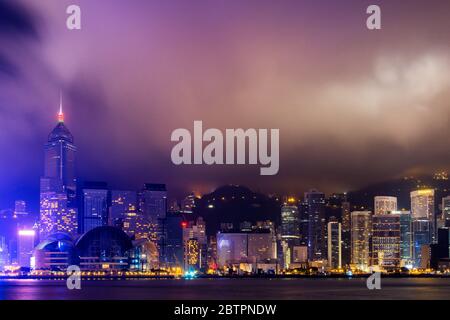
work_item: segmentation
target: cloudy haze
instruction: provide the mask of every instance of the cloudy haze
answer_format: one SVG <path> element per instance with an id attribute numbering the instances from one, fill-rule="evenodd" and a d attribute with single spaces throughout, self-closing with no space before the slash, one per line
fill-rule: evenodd
<path id="1" fill-rule="evenodd" d="M 43 145 L 49 132 L 55 124 L 60 89 L 63 93 L 67 125 L 74 135 L 78 151 L 78 175 L 83 179 L 108 181 L 114 188 L 136 188 L 145 182 L 167 182 L 170 192 L 177 196 L 191 190 L 204 192 L 224 183 L 244 184 L 265 192 L 299 192 L 314 186 L 328 192 L 344 191 L 408 173 L 425 173 L 450 167 L 449 137 L 450 89 L 450 3 L 446 1 L 395 1 L 266 1 L 104 0 L 89 1 L 35 0 L 8 1 L 0 0 L 0 149 L 0 203 L 4 208 L 16 197 L 28 197 L 36 191 L 43 164 Z M 192 128 L 194 120 L 202 120 L 205 128 L 280 128 L 280 171 L 277 176 L 261 177 L 257 166 L 197 167 L 176 167 L 170 163 L 171 133 L 176 128 Z M 382 7 L 382 31 L 368 31 L 365 26 L 365 8 L 375 2 Z M 65 8 L 74 2 L 82 8 L 82 31 L 68 31 L 65 26 Z"/>

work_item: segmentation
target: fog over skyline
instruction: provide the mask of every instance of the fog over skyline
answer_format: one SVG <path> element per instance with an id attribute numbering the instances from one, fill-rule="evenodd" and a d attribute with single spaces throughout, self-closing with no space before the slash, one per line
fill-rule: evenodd
<path id="1" fill-rule="evenodd" d="M 166 183 L 171 197 L 180 196 L 191 191 L 208 192 L 223 184 L 242 184 L 263 192 L 300 193 L 312 187 L 328 192 L 342 192 L 406 174 L 423 174 L 450 169 L 450 43 L 448 39 L 450 32 L 450 2 L 446 1 L 375 1 L 288 0 L 280 2 L 262 0 L 234 1 L 192 1 L 44 0 L 0 0 L 0 150 L 0 208 L 10 207 L 15 198 L 37 201 L 39 178 L 43 172 L 43 146 L 56 123 L 60 90 L 63 94 L 66 123 L 76 139 L 78 176 L 84 180 L 107 181 L 112 188 L 137 189 L 145 182 Z M 255 128 L 280 129 L 280 170 L 277 176 L 259 176 L 259 166 L 173 166 L 170 157 L 172 131 L 178 128 L 193 130 L 194 120 L 202 120 L 205 128 Z M 65 28 L 66 7 L 74 2 L 82 8 L 82 31 L 70 31 Z M 382 8 L 382 31 L 369 31 L 366 27 L 366 7 L 374 1 Z"/>

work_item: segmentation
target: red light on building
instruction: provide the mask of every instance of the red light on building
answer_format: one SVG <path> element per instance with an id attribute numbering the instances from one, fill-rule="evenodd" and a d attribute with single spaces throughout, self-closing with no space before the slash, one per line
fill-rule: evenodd
<path id="1" fill-rule="evenodd" d="M 188 223 L 184 221 L 182 222 L 181 223 L 182 228 L 186 228 L 188 225 Z"/>

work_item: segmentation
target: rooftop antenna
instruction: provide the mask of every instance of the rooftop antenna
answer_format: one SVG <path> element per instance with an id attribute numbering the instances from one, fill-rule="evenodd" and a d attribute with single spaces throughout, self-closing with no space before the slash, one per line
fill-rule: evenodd
<path id="1" fill-rule="evenodd" d="M 62 93 L 60 90 L 60 101 L 58 117 L 58 122 L 62 123 L 64 122 L 63 105 L 62 97 Z"/>

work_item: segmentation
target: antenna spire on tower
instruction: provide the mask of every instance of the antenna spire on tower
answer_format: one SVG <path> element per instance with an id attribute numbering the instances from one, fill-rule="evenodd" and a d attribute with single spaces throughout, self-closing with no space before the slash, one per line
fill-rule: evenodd
<path id="1" fill-rule="evenodd" d="M 64 122 L 63 105 L 62 96 L 62 92 L 60 92 L 60 101 L 58 117 L 58 122 Z"/>

